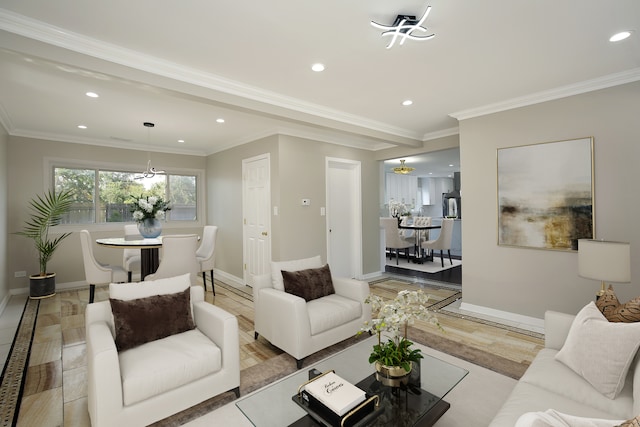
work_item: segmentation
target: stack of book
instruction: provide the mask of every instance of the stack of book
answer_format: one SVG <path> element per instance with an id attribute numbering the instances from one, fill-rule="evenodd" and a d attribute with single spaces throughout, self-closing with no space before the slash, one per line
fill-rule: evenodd
<path id="1" fill-rule="evenodd" d="M 361 389 L 345 380 L 332 370 L 318 376 L 301 387 L 298 396 L 293 399 L 301 406 L 314 418 L 328 426 L 355 425 L 364 418 L 375 410 L 378 402 L 377 397 L 367 399 L 366 393 Z"/>

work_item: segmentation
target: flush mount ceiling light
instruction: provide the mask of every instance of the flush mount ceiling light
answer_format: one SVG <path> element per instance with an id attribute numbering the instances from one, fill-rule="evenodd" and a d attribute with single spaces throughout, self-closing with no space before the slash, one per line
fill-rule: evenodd
<path id="1" fill-rule="evenodd" d="M 400 166 L 398 167 L 393 168 L 393 172 L 397 174 L 401 174 L 405 175 L 410 173 L 416 169 L 414 168 L 405 166 L 405 160 L 403 159 L 404 160 L 400 160 Z"/>
<path id="2" fill-rule="evenodd" d="M 609 41 L 612 42 L 616 42 L 621 41 L 629 37 L 630 37 L 631 33 L 630 31 L 623 31 L 618 33 L 617 33 L 610 37 Z"/>
<path id="3" fill-rule="evenodd" d="M 428 6 L 422 17 L 418 21 L 414 15 L 398 15 L 391 26 L 381 24 L 371 21 L 372 26 L 379 29 L 384 30 L 381 35 L 391 37 L 391 41 L 386 48 L 389 49 L 394 45 L 396 41 L 400 38 L 400 45 L 404 44 L 405 40 L 409 39 L 414 40 L 428 40 L 434 37 L 435 34 L 426 35 L 422 36 L 414 35 L 414 32 L 428 33 L 426 28 L 422 27 L 423 22 L 425 21 L 432 7 Z"/>
<path id="4" fill-rule="evenodd" d="M 325 70 L 325 65 L 321 63 L 316 63 L 312 65 L 311 69 L 316 72 L 321 72 Z"/>
<path id="5" fill-rule="evenodd" d="M 164 174 L 167 173 L 163 170 L 157 170 L 153 167 L 151 167 L 151 159 L 149 158 L 146 170 L 139 175 L 135 176 L 134 179 L 153 178 L 157 174 Z M 150 144 L 150 129 L 156 125 L 150 122 L 144 122 L 143 125 L 148 128 L 148 144 Z"/>

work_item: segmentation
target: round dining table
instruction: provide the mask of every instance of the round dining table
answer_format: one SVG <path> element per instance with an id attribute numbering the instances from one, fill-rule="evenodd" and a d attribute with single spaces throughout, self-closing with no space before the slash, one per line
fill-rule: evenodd
<path id="1" fill-rule="evenodd" d="M 148 275 L 156 272 L 159 265 L 159 250 L 162 246 L 162 236 L 155 238 L 140 238 L 136 236 L 128 237 L 102 238 L 96 239 L 96 244 L 106 247 L 125 249 L 141 249 L 141 276 L 142 280 Z"/>

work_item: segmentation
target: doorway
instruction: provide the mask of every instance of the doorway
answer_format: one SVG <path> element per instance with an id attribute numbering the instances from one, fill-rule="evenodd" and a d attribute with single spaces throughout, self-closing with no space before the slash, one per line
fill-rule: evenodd
<path id="1" fill-rule="evenodd" d="M 242 160 L 242 172 L 243 182 L 242 187 L 243 195 L 243 280 L 246 285 L 253 286 L 255 276 L 266 273 L 270 271 L 271 250 L 271 223 L 270 208 L 271 204 L 270 191 L 270 157 L 269 153 Z"/>
<path id="2" fill-rule="evenodd" d="M 357 161 L 326 157 L 326 201 L 327 205 L 326 214 L 327 260 L 333 275 L 341 277 L 356 278 L 362 276 L 362 214 L 361 191 L 361 163 Z"/>

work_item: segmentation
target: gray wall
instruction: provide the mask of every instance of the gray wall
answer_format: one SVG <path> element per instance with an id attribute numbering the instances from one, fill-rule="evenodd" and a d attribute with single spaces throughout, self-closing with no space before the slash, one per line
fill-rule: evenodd
<path id="1" fill-rule="evenodd" d="M 326 260 L 326 234 L 325 217 L 320 217 L 320 207 L 326 206 L 325 191 L 325 157 L 334 157 L 362 161 L 363 235 L 363 274 L 379 271 L 378 194 L 378 162 L 373 159 L 373 152 L 289 136 L 281 135 L 270 137 L 211 155 L 207 160 L 207 172 L 209 213 L 208 222 L 220 226 L 217 244 L 221 249 L 216 255 L 216 268 L 242 279 L 242 185 L 241 178 L 242 160 L 269 152 L 271 159 L 271 204 L 278 207 L 279 215 L 271 217 L 272 235 L 272 260 L 296 259 L 319 254 Z M 311 198 L 311 208 L 301 207 L 300 198 Z"/>
<path id="2" fill-rule="evenodd" d="M 28 288 L 28 278 L 14 278 L 14 271 L 26 271 L 27 276 L 38 272 L 37 254 L 31 240 L 12 234 L 22 228 L 23 222 L 28 212 L 28 202 L 34 195 L 44 193 L 46 180 L 44 176 L 45 158 L 61 158 L 71 160 L 96 161 L 112 164 L 126 165 L 134 170 L 145 169 L 149 154 L 143 151 L 127 150 L 89 145 L 16 137 L 9 137 L 7 158 L 8 190 L 6 216 L 8 223 L 8 233 L 5 239 L 0 235 L 1 242 L 7 242 L 11 250 L 8 256 L 8 269 L 5 273 L 10 288 Z M 63 241 L 49 263 L 48 269 L 56 274 L 56 282 L 61 284 L 71 282 L 84 281 L 84 270 L 78 232 L 73 234 Z M 152 158 L 154 164 L 170 171 L 170 167 L 176 169 L 205 170 L 205 157 L 171 154 L 153 153 Z M 94 238 L 118 236 L 123 235 L 123 224 L 115 223 L 67 227 L 72 231 L 78 231 L 84 228 L 88 229 Z M 122 251 L 118 249 L 105 248 L 95 245 L 94 250 L 95 257 L 102 262 L 118 265 L 122 265 Z M 201 233 L 204 220 L 197 224 L 192 222 L 178 226 L 164 225 L 170 234 L 188 233 Z M 0 206 L 3 199 L 0 186 Z"/>
<path id="3" fill-rule="evenodd" d="M 640 119 L 640 81 L 611 88 L 467 120 L 460 121 L 461 176 L 464 181 L 463 266 L 463 302 L 542 319 L 546 308 L 575 313 L 594 297 L 601 283 L 577 277 L 577 252 L 563 252 L 497 246 L 497 191 L 496 150 L 500 148 L 593 136 L 595 165 L 595 229 L 597 238 L 631 242 L 632 284 L 613 285 L 620 300 L 625 301 L 640 295 L 640 229 L 635 222 L 640 216 L 640 201 L 637 186 L 640 181 Z"/>
<path id="4" fill-rule="evenodd" d="M 7 183 L 8 175 L 7 167 L 8 163 L 8 135 L 2 126 L 0 126 L 0 211 L 1 215 L 0 226 L 0 279 L 0 307 L 7 302 L 9 297 L 9 287 L 7 263 L 7 239 L 8 235 L 7 226 L 7 217 L 6 213 L 7 207 L 7 197 L 8 187 Z M 0 308 L 0 313 L 3 310 Z"/>

